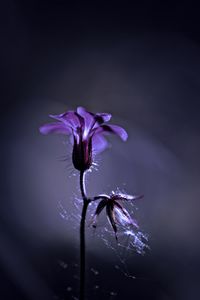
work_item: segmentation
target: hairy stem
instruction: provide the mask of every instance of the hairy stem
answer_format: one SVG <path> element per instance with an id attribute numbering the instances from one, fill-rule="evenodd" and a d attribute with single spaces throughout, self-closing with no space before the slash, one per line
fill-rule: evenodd
<path id="1" fill-rule="evenodd" d="M 84 179 L 85 174 L 84 172 L 80 172 L 80 187 L 81 193 L 83 200 L 83 205 L 81 218 L 80 227 L 80 283 L 79 300 L 84 300 L 85 296 L 85 222 L 87 210 L 89 203 L 90 202 L 86 195 L 85 184 L 85 177 Z"/>
<path id="2" fill-rule="evenodd" d="M 88 200 L 86 195 L 85 182 L 85 175 L 84 171 L 80 171 L 80 187 L 81 193 L 83 200 L 83 201 L 87 201 Z"/>

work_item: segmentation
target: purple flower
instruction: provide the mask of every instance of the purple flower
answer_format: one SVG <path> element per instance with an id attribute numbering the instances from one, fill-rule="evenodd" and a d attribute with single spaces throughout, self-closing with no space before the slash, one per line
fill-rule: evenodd
<path id="1" fill-rule="evenodd" d="M 93 200 L 97 200 L 101 199 L 96 209 L 92 222 L 94 228 L 96 228 L 96 226 L 97 218 L 104 208 L 106 209 L 106 214 L 111 225 L 114 231 L 116 239 L 117 239 L 117 225 L 128 226 L 132 225 L 138 228 L 136 221 L 132 218 L 128 212 L 119 202 L 124 201 L 130 201 L 142 198 L 143 197 L 142 195 L 138 196 L 134 196 L 120 193 L 114 194 L 116 193 L 112 192 L 111 196 L 103 194 L 95 197 L 94 198 Z"/>
<path id="2" fill-rule="evenodd" d="M 68 111 L 62 114 L 58 115 L 50 115 L 51 119 L 52 118 L 58 121 L 57 122 L 46 124 L 40 127 L 40 132 L 43 134 L 47 134 L 52 133 L 69 135 L 72 137 L 73 147 L 72 160 L 75 168 L 80 171 L 84 171 L 90 168 L 92 164 L 93 160 L 93 155 L 101 152 L 106 149 L 108 145 L 107 141 L 104 137 L 104 134 L 110 134 L 112 133 L 117 135 L 124 141 L 126 141 L 128 136 L 126 132 L 122 127 L 116 125 L 104 124 L 111 119 L 111 114 L 105 113 L 100 113 L 94 114 L 85 110 L 83 107 L 78 107 L 76 111 Z"/>

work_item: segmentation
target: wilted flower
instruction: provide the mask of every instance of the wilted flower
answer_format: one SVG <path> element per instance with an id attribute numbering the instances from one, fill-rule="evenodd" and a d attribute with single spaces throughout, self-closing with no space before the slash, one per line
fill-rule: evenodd
<path id="1" fill-rule="evenodd" d="M 125 208 L 121 205 L 120 201 L 130 201 L 138 199 L 144 197 L 142 196 L 135 196 L 119 193 L 115 193 L 113 191 L 111 195 L 102 194 L 96 197 L 95 196 L 93 200 L 97 200 L 101 199 L 97 207 L 92 221 L 93 227 L 97 228 L 96 227 L 97 218 L 104 208 L 106 209 L 106 214 L 111 225 L 114 231 L 116 239 L 117 239 L 117 225 L 128 226 L 132 225 L 138 228 L 137 222 L 133 219 Z"/>
<path id="2" fill-rule="evenodd" d="M 57 120 L 57 122 L 46 124 L 40 127 L 40 132 L 43 134 L 55 133 L 60 134 L 71 135 L 73 144 L 73 148 L 72 159 L 74 167 L 80 171 L 84 171 L 90 168 L 92 164 L 93 160 L 93 155 L 101 152 L 106 149 L 108 145 L 107 141 L 104 137 L 104 134 L 108 134 L 112 133 L 118 135 L 125 142 L 128 136 L 126 132 L 122 127 L 115 125 L 108 125 L 104 123 L 108 122 L 111 118 L 111 114 L 105 113 L 100 113 L 94 114 L 85 110 L 83 107 L 78 107 L 76 111 L 68 111 L 62 114 L 58 115 L 50 115 L 50 117 Z"/>

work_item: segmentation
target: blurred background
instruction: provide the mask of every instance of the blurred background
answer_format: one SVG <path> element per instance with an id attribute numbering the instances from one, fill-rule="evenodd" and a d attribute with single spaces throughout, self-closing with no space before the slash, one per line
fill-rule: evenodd
<path id="1" fill-rule="evenodd" d="M 123 250 L 115 244 L 114 236 L 104 234 L 105 215 L 100 218 L 96 233 L 87 226 L 87 299 L 128 299 L 177 300 L 198 299 L 200 295 L 200 249 L 199 232 L 200 226 L 199 177 L 200 173 L 199 108 L 200 86 L 200 26 L 198 10 L 192 2 L 184 1 L 147 1 L 127 3 L 110 1 L 105 4 L 99 1 L 93 3 L 60 1 L 7 1 L 1 2 L 1 112 L 2 131 L 1 144 L 0 268 L 0 299 L 36 300 L 41 299 L 77 299 L 79 263 L 79 221 L 80 205 L 76 205 L 79 197 L 78 175 L 73 169 L 70 159 L 70 144 L 63 136 L 41 136 L 37 127 L 49 121 L 48 114 L 57 114 L 81 105 L 94 112 L 110 112 L 113 116 L 112 122 L 125 127 L 130 135 L 126 144 L 115 137 L 109 138 L 112 147 L 97 157 L 98 170 L 88 174 L 87 179 L 88 194 L 108 193 L 118 188 L 130 194 L 144 194 L 144 198 L 128 208 L 138 221 L 141 231 L 147 234 L 149 239 L 145 255 L 139 255 L 135 250 Z M 130 243 L 121 239 L 120 243 Z M 88 217 L 88 225 L 92 207 Z"/>

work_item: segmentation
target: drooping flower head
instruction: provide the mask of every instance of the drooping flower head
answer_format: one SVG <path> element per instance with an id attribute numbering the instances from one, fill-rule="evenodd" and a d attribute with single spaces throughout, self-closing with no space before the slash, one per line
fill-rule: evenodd
<path id="1" fill-rule="evenodd" d="M 142 195 L 138 196 L 134 196 L 120 193 L 116 193 L 112 192 L 111 195 L 107 195 L 103 194 L 97 196 L 92 200 L 101 200 L 97 206 L 94 216 L 92 221 L 93 227 L 97 228 L 96 227 L 97 218 L 104 208 L 106 209 L 106 214 L 111 225 L 114 231 L 116 239 L 117 239 L 117 225 L 127 226 L 131 226 L 132 225 L 136 228 L 138 228 L 138 225 L 136 221 L 130 215 L 126 209 L 122 206 L 120 202 L 125 201 L 130 201 L 142 198 L 143 197 Z"/>
<path id="2" fill-rule="evenodd" d="M 115 125 L 106 124 L 111 118 L 111 114 L 105 113 L 97 113 L 95 114 L 87 111 L 82 107 L 78 107 L 76 111 L 68 111 L 62 114 L 58 115 L 51 115 L 49 116 L 57 121 L 55 122 L 47 124 L 40 127 L 40 132 L 43 134 L 47 134 L 52 133 L 70 135 L 73 141 L 73 149 L 72 158 L 73 164 L 76 169 L 80 171 L 84 171 L 90 168 L 92 164 L 93 160 L 93 155 L 101 152 L 107 148 L 108 144 L 107 140 L 104 137 L 105 134 L 115 134 L 119 136 L 123 141 L 126 141 L 128 136 L 126 132 L 121 126 Z"/>

